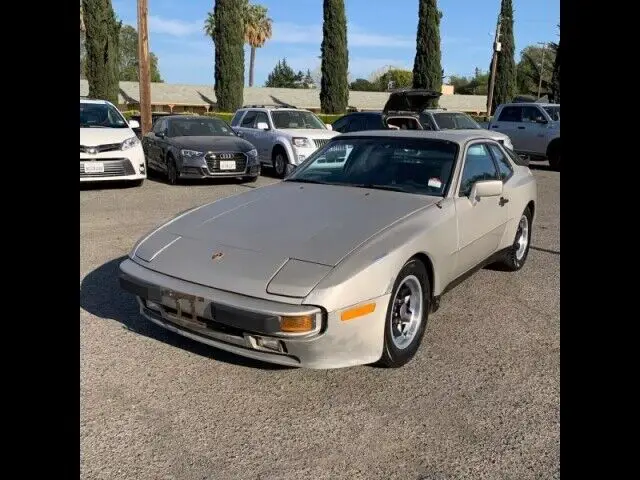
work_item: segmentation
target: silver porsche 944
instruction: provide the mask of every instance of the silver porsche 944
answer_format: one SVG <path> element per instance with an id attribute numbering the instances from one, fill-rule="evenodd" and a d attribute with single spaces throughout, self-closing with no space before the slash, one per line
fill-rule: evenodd
<path id="1" fill-rule="evenodd" d="M 143 237 L 120 266 L 120 286 L 137 296 L 141 313 L 149 320 L 175 333 L 236 354 L 283 365 L 313 368 L 334 368 L 373 363 L 396 368 L 408 363 L 419 348 L 430 313 L 438 308 L 442 294 L 470 273 L 487 264 L 500 263 L 505 270 L 518 271 L 527 259 L 536 207 L 537 184 L 525 161 L 494 140 L 468 132 L 370 131 L 339 135 L 296 168 L 291 166 L 284 181 L 209 203 L 182 214 Z"/>

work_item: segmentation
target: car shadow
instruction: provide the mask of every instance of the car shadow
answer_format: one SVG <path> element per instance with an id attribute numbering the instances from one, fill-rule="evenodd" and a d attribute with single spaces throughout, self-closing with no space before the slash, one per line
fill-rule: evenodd
<path id="1" fill-rule="evenodd" d="M 287 367 L 259 361 L 233 354 L 195 341 L 166 330 L 145 319 L 139 312 L 138 303 L 133 295 L 121 289 L 118 280 L 119 265 L 127 257 L 120 257 L 106 263 L 86 275 L 80 285 L 80 306 L 89 313 L 103 319 L 114 320 L 122 324 L 123 328 L 136 333 L 207 358 L 245 367 L 266 370 L 292 370 L 296 367 Z"/>
<path id="2" fill-rule="evenodd" d="M 130 181 L 92 181 L 90 182 L 80 182 L 80 191 L 110 190 L 124 189 L 135 188 L 139 188 L 139 186 Z"/>

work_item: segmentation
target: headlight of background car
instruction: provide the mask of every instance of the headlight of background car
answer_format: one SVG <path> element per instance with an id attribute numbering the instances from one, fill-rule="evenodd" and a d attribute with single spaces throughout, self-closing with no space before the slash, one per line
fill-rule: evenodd
<path id="1" fill-rule="evenodd" d="M 184 149 L 183 148 L 180 152 L 183 157 L 187 159 L 197 158 L 200 157 L 204 156 L 204 153 L 199 151 Z"/>
<path id="2" fill-rule="evenodd" d="M 251 164 L 252 164 L 256 163 L 258 155 L 257 149 L 254 148 L 254 149 L 249 150 L 246 154 L 248 158 L 248 162 Z"/>
<path id="3" fill-rule="evenodd" d="M 294 137 L 292 140 L 294 146 L 303 148 L 306 147 L 311 147 L 311 143 L 310 142 L 307 138 L 301 137 Z"/>
<path id="4" fill-rule="evenodd" d="M 137 136 L 133 136 L 133 137 L 126 139 L 121 145 L 121 150 L 126 150 L 134 147 L 140 143 L 140 141 Z"/>

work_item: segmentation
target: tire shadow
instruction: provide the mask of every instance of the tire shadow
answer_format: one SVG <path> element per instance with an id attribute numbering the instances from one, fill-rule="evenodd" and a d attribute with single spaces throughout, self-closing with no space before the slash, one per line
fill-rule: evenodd
<path id="1" fill-rule="evenodd" d="M 245 367 L 266 370 L 294 370 L 297 368 L 277 365 L 259 361 L 233 354 L 195 341 L 164 329 L 147 320 L 140 314 L 136 297 L 120 288 L 118 280 L 119 264 L 128 257 L 120 257 L 106 263 L 86 275 L 80 285 L 80 306 L 89 313 L 103 319 L 114 320 L 122 324 L 123 328 L 136 333 L 207 358 Z"/>

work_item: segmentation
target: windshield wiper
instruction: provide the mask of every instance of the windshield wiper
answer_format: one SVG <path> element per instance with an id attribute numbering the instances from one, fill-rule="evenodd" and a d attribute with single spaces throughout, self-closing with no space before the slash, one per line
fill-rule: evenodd
<path id="1" fill-rule="evenodd" d="M 310 179 L 286 179 L 283 181 L 288 182 L 311 183 L 312 184 L 321 184 L 328 185 L 332 183 L 330 183 L 322 181 Z"/>
<path id="2" fill-rule="evenodd" d="M 406 190 L 405 189 L 400 187 L 387 185 L 371 184 L 354 184 L 353 186 L 361 188 L 364 188 L 375 189 L 393 191 L 402 192 L 406 192 Z"/>

